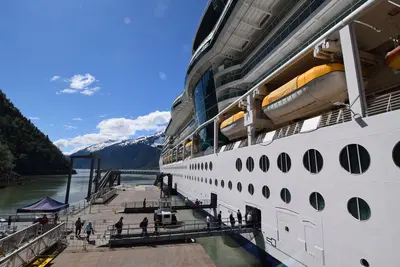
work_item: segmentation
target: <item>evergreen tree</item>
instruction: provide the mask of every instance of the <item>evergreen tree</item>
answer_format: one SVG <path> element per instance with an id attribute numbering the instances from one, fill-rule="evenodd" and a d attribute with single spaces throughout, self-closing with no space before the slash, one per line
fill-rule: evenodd
<path id="1" fill-rule="evenodd" d="M 0 143 L 0 172 L 6 172 L 11 171 L 14 167 L 14 157 L 6 145 Z"/>

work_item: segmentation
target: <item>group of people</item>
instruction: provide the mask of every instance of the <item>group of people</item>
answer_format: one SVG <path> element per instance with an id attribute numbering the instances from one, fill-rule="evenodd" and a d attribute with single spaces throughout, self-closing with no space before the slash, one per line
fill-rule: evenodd
<path id="1" fill-rule="evenodd" d="M 246 226 L 249 226 L 252 222 L 252 217 L 251 213 L 247 212 L 246 212 L 245 216 L 245 220 Z M 221 229 L 222 223 L 222 212 L 221 210 L 218 214 L 217 219 L 217 223 L 218 229 Z M 236 221 L 233 215 L 233 211 L 232 213 L 230 213 L 229 219 L 231 226 L 231 228 L 234 228 L 235 226 Z M 242 215 L 239 209 L 237 212 L 237 214 L 238 226 L 241 227 L 242 225 Z M 207 216 L 206 219 L 207 226 L 207 230 L 210 230 L 211 228 L 211 221 L 210 216 Z"/>
<path id="2" fill-rule="evenodd" d="M 84 222 L 82 222 L 80 217 L 76 220 L 75 225 L 75 237 L 77 238 L 81 238 L 81 230 L 84 224 Z M 89 244 L 90 242 L 90 235 L 95 233 L 93 226 L 91 221 L 89 221 L 86 225 L 85 229 L 86 235 L 86 239 Z"/>
<path id="3" fill-rule="evenodd" d="M 142 232 L 141 237 L 148 236 L 147 229 L 148 225 L 148 221 L 147 217 L 144 217 L 139 226 L 142 230 Z M 124 225 L 123 222 L 124 217 L 121 217 L 117 223 L 113 226 L 116 228 L 117 232 L 117 236 L 119 236 L 122 234 L 123 226 Z M 158 217 L 155 221 L 155 233 L 159 232 L 158 231 L 158 226 L 159 222 Z"/>

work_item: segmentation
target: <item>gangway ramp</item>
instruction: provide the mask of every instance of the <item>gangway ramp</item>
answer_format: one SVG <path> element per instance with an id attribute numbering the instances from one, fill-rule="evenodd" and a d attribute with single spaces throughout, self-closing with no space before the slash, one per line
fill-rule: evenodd
<path id="1" fill-rule="evenodd" d="M 216 208 L 216 203 L 212 203 L 209 199 L 205 199 L 199 200 L 200 204 L 198 205 L 190 201 L 186 204 L 181 201 L 173 201 L 171 198 L 166 200 L 156 200 L 146 201 L 146 205 L 142 202 L 136 201 L 138 202 L 129 202 L 123 203 L 124 210 L 123 213 L 152 213 L 159 208 L 166 209 L 170 209 L 173 211 L 182 210 L 205 209 L 209 209 Z"/>
<path id="2" fill-rule="evenodd" d="M 237 224 L 233 227 L 227 224 L 230 219 L 224 219 L 220 225 L 216 222 L 211 222 L 209 230 L 207 227 L 207 223 L 203 221 L 191 221 L 181 222 L 177 225 L 163 226 L 158 226 L 158 234 L 155 233 L 154 224 L 152 224 L 147 228 L 148 235 L 142 236 L 142 228 L 140 228 L 138 224 L 133 225 L 129 225 L 123 228 L 122 233 L 118 235 L 114 226 L 109 227 L 111 236 L 109 243 L 109 247 L 133 246 L 137 246 L 161 243 L 167 243 L 188 240 L 186 239 L 234 234 L 250 234 L 255 236 L 259 231 L 255 224 L 250 224 L 238 226 Z"/>

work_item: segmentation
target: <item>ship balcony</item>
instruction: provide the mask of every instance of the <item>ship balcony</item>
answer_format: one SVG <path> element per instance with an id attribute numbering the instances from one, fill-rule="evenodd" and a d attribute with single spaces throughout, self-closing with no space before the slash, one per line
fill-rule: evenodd
<path id="1" fill-rule="evenodd" d="M 219 112 L 220 112 L 230 105 L 230 104 L 234 102 L 242 96 L 246 91 L 247 90 L 243 90 L 234 88 L 231 88 L 217 98 Z"/>

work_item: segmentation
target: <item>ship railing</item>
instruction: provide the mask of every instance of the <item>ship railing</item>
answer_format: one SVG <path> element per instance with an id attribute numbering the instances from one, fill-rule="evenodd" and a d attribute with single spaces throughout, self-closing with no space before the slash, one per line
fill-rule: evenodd
<path id="1" fill-rule="evenodd" d="M 26 233 L 25 238 L 21 238 L 13 240 L 13 242 L 8 241 L 11 246 L 7 246 L 7 254 L 3 254 L 3 257 L 0 258 L 0 267 L 16 267 L 25 266 L 37 257 L 43 253 L 61 240 L 65 238 L 65 224 L 61 223 L 50 230 L 41 235 L 37 235 L 37 229 L 35 229 L 36 225 L 31 228 L 29 233 Z M 28 242 L 22 243 L 21 240 L 30 241 Z M 25 239 L 28 237 L 29 235 L 29 239 Z M 0 240 L 1 243 L 4 240 Z"/>
<path id="2" fill-rule="evenodd" d="M 167 235 L 183 233 L 188 232 L 196 232 L 207 231 L 207 222 L 204 220 L 189 220 L 185 221 L 179 221 L 169 225 L 157 225 L 157 231 L 159 235 Z M 235 219 L 235 223 L 233 227 L 231 226 L 229 218 L 222 218 L 220 223 L 215 220 L 210 221 L 210 231 L 221 231 L 233 229 L 248 229 L 250 228 L 254 230 L 258 229 L 259 225 L 253 222 L 247 222 L 247 223 L 243 220 L 239 226 L 237 219 Z M 121 237 L 137 237 L 141 235 L 143 230 L 139 223 L 133 224 L 124 224 L 120 235 L 117 231 L 115 224 L 108 227 L 107 231 L 110 239 Z M 148 234 L 151 235 L 155 232 L 155 223 L 149 221 L 146 229 Z"/>
<path id="3" fill-rule="evenodd" d="M 367 112 L 366 112 L 368 116 L 371 116 L 396 110 L 400 109 L 400 90 L 399 90 L 392 92 L 388 93 L 378 96 L 373 96 L 367 97 Z"/>

